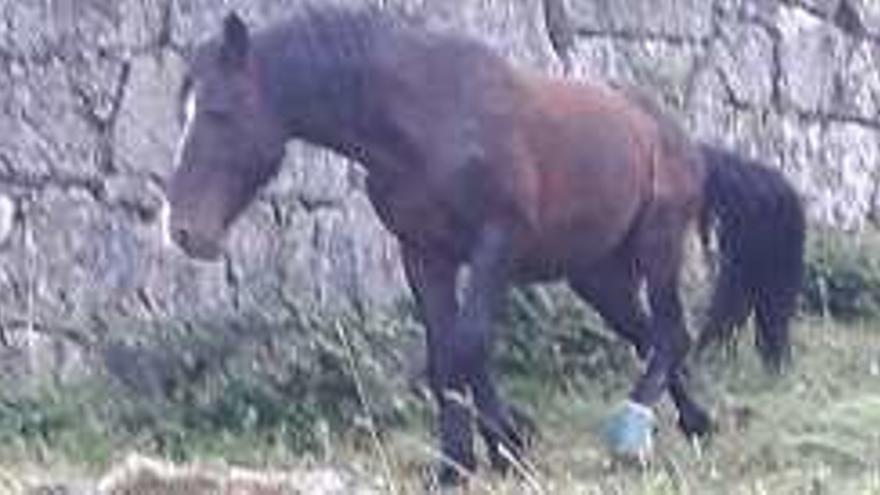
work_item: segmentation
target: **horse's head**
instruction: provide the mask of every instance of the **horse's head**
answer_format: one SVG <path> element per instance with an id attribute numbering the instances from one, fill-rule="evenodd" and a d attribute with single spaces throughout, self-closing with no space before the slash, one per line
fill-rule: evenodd
<path id="1" fill-rule="evenodd" d="M 282 126 L 266 99 L 248 28 L 236 13 L 232 13 L 225 19 L 222 37 L 198 48 L 190 62 L 189 72 L 181 91 L 180 107 L 183 129 L 173 174 L 168 184 L 167 195 L 170 208 L 168 223 L 170 238 L 190 256 L 202 259 L 212 259 L 221 255 L 223 238 L 229 226 L 255 197 L 260 189 L 276 174 L 284 153 L 284 136 Z"/>

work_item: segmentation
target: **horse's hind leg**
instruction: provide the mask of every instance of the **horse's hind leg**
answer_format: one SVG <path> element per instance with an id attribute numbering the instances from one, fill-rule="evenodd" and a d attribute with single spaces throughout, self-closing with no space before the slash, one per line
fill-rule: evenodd
<path id="1" fill-rule="evenodd" d="M 641 457 L 651 449 L 653 417 L 652 408 L 668 388 L 677 400 L 687 397 L 681 379 L 682 366 L 690 346 L 690 338 L 685 327 L 683 306 L 679 294 L 680 271 L 683 258 L 684 238 L 689 217 L 683 204 L 656 203 L 645 212 L 632 238 L 632 245 L 637 272 L 645 279 L 650 310 L 650 323 L 647 329 L 648 355 L 646 368 L 630 393 L 630 399 L 623 410 L 613 417 L 606 431 L 610 449 L 618 455 Z M 687 430 L 701 430 L 709 426 L 693 419 L 701 416 L 684 407 L 680 425 Z"/>
<path id="2" fill-rule="evenodd" d="M 612 330 L 634 346 L 640 359 L 647 360 L 650 353 L 650 321 L 639 298 L 639 278 L 633 262 L 627 259 L 593 266 L 589 271 L 584 269 L 575 271 L 569 275 L 569 282 L 573 290 L 596 310 Z M 679 427 L 687 436 L 699 436 L 707 434 L 712 426 L 709 414 L 691 398 L 684 385 L 682 373 L 677 373 L 670 379 L 669 390 L 679 415 Z"/>

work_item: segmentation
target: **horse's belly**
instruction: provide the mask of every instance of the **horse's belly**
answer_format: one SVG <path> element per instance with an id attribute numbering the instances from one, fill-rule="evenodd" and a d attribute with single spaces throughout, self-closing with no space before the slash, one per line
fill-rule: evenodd
<path id="1" fill-rule="evenodd" d="M 520 284 L 538 282 L 548 282 L 563 278 L 566 272 L 565 264 L 558 260 L 531 258 L 520 259 L 515 265 L 512 278 L 515 283 Z"/>
<path id="2" fill-rule="evenodd" d="M 515 265 L 515 278 L 521 282 L 548 281 L 564 277 L 572 266 L 586 266 L 597 262 L 609 256 L 623 241 L 626 233 L 625 229 L 618 229 L 616 233 L 606 232 L 599 234 L 595 230 L 585 227 L 567 229 L 563 232 L 547 234 L 533 240 L 517 253 Z"/>
<path id="3" fill-rule="evenodd" d="M 551 278 L 564 273 L 568 267 L 590 265 L 606 257 L 620 246 L 635 224 L 644 198 L 642 194 L 640 176 L 623 177 L 615 181 L 604 179 L 599 173 L 585 174 L 583 178 L 571 172 L 568 181 L 545 189 L 539 221 L 523 240 L 517 260 L 523 271 L 541 278 Z M 596 187 L 596 183 L 604 183 L 604 187 Z"/>

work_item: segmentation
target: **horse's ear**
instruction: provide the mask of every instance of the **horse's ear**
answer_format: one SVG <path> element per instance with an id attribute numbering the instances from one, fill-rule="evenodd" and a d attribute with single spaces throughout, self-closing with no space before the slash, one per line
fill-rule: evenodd
<path id="1" fill-rule="evenodd" d="M 227 15 L 224 21 L 223 41 L 221 48 L 221 60 L 223 64 L 232 69 L 239 69 L 244 67 L 250 47 L 250 35 L 248 27 L 242 18 L 234 11 Z"/>

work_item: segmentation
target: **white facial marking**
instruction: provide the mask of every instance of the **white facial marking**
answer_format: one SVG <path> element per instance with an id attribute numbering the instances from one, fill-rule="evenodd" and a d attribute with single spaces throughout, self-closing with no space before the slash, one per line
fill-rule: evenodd
<path id="1" fill-rule="evenodd" d="M 174 167 L 176 168 L 181 165 L 183 150 L 191 132 L 197 109 L 197 99 L 194 91 L 190 90 L 185 96 L 183 109 L 184 111 L 184 120 L 181 135 L 177 145 L 174 157 Z"/>
<path id="2" fill-rule="evenodd" d="M 176 170 L 181 165 L 184 146 L 188 140 L 196 113 L 197 106 L 195 92 L 190 89 L 185 96 L 183 109 L 184 113 L 184 120 L 180 138 L 175 149 L 173 165 Z M 170 226 L 170 215 L 171 211 L 170 204 L 166 197 L 162 203 L 159 215 L 159 225 L 161 232 L 161 243 L 164 248 L 171 248 L 174 244 L 171 237 Z"/>
<path id="3" fill-rule="evenodd" d="M 159 225 L 161 233 L 161 247 L 164 249 L 168 249 L 172 248 L 174 244 L 171 237 L 170 226 L 170 215 L 171 211 L 170 204 L 166 198 L 162 203 L 159 214 Z"/>

